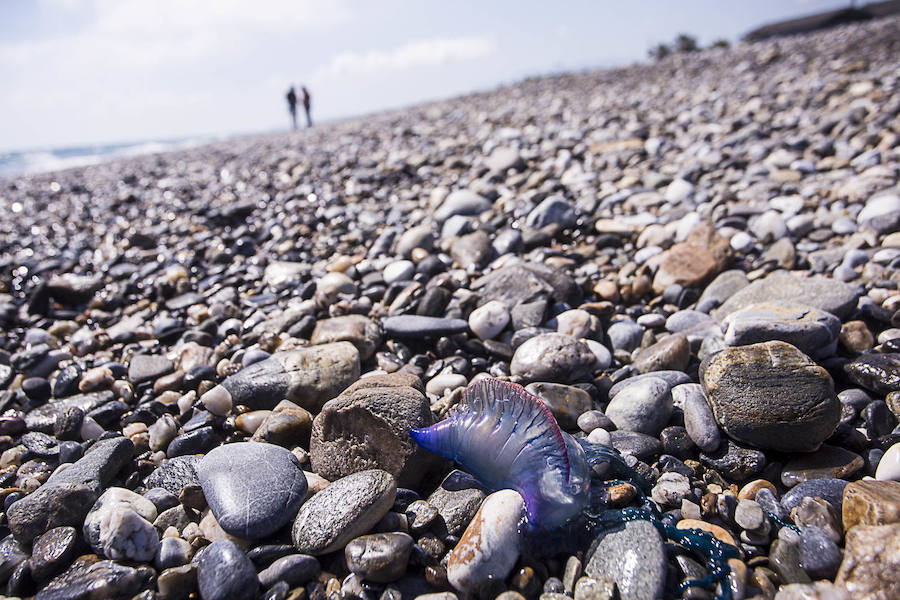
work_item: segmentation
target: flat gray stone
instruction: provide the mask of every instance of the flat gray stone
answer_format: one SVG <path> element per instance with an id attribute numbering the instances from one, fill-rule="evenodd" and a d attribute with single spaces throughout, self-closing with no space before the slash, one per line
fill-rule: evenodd
<path id="1" fill-rule="evenodd" d="M 752 305 L 732 313 L 723 319 L 723 325 L 727 327 L 724 337 L 725 343 L 732 347 L 776 340 L 784 341 L 793 345 L 806 354 L 816 357 L 827 357 L 833 355 L 836 349 L 841 328 L 841 321 L 831 313 L 809 306 L 787 301 L 779 300 Z"/>
<path id="2" fill-rule="evenodd" d="M 720 321 L 730 314 L 740 309 L 767 301 L 782 300 L 811 306 L 833 314 L 842 319 L 848 317 L 856 306 L 859 295 L 857 288 L 835 280 L 820 276 L 814 276 L 802 278 L 777 270 L 764 278 L 753 282 L 735 293 L 719 307 L 712 311 L 712 316 Z"/>

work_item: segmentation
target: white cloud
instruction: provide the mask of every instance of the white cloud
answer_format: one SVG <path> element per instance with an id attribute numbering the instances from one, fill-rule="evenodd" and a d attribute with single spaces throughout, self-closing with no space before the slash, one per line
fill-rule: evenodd
<path id="1" fill-rule="evenodd" d="M 496 42 L 490 38 L 482 36 L 458 38 L 438 38 L 414 41 L 391 50 L 382 51 L 376 50 L 365 52 L 346 52 L 335 55 L 330 61 L 315 72 L 313 80 L 333 79 L 351 75 L 370 74 L 405 70 L 416 67 L 441 65 L 446 63 L 473 60 L 489 56 L 496 51 Z"/>
<path id="2" fill-rule="evenodd" d="M 254 0 L 252 4 L 236 0 L 42 0 L 51 9 L 57 11 L 85 11 L 96 16 L 87 27 L 67 36 L 8 44 L 0 43 L 0 66 L 23 67 L 52 63 L 59 64 L 66 70 L 115 63 L 131 69 L 170 65 L 175 61 L 191 61 L 218 54 L 225 49 L 233 49 L 245 39 L 259 33 L 270 34 L 285 33 L 337 23 L 349 19 L 349 11 L 344 1 L 317 2 L 313 0 Z"/>

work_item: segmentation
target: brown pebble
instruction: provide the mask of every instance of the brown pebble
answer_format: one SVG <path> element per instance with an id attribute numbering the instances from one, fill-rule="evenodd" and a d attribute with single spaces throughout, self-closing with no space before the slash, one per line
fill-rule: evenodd
<path id="1" fill-rule="evenodd" d="M 744 500 L 746 499 L 755 500 L 757 493 L 762 489 L 769 489 L 773 494 L 777 496 L 777 491 L 774 484 L 764 479 L 757 479 L 745 484 L 740 490 L 737 495 L 738 500 Z"/>
<path id="2" fill-rule="evenodd" d="M 628 483 L 621 483 L 608 487 L 607 490 L 609 495 L 608 500 L 609 505 L 617 508 L 626 506 L 632 502 L 636 495 L 636 488 L 632 485 Z"/>

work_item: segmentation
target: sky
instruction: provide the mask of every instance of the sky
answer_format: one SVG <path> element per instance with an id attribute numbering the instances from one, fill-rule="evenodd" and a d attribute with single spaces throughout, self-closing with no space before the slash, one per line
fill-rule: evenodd
<path id="1" fill-rule="evenodd" d="M 273 131 L 290 126 L 284 94 L 292 83 L 310 88 L 314 121 L 354 116 L 495 87 L 536 75 L 646 61 L 648 48 L 684 32 L 695 36 L 703 46 L 723 37 L 731 42 L 760 24 L 849 5 L 847 0 L 661 0 L 552 2 L 545 0 L 379 0 L 375 2 L 337 0 L 0 0 L 0 151 L 4 151 Z"/>

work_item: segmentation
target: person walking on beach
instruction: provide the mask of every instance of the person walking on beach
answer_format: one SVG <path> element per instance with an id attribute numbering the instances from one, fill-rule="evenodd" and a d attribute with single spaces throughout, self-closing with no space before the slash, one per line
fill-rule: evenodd
<path id="1" fill-rule="evenodd" d="M 297 101 L 297 96 L 295 90 L 293 86 L 291 86 L 286 96 L 287 101 L 289 110 L 291 117 L 293 130 L 297 129 L 296 109 Z M 308 117 L 308 107 L 307 109 L 307 119 Z"/>
<path id="2" fill-rule="evenodd" d="M 307 123 L 307 127 L 312 127 L 312 123 L 310 114 L 310 110 L 311 100 L 310 95 L 306 87 L 302 85 L 301 89 L 302 93 L 301 99 L 305 110 Z"/>

